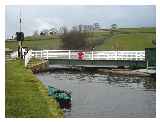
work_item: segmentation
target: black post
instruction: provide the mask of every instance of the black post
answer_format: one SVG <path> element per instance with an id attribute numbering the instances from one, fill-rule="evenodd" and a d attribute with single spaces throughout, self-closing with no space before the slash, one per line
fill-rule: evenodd
<path id="1" fill-rule="evenodd" d="M 18 43 L 18 57 L 23 58 L 22 49 L 22 42 L 24 39 L 24 33 L 22 32 L 16 32 L 17 39 Z"/>
<path id="2" fill-rule="evenodd" d="M 25 33 L 21 32 L 21 22 L 22 24 L 21 15 L 21 9 L 20 12 L 20 18 L 19 22 L 20 26 L 20 32 L 18 32 L 16 33 L 18 44 L 18 57 L 22 59 L 23 59 L 22 48 L 22 42 L 24 39 L 24 34 Z"/>

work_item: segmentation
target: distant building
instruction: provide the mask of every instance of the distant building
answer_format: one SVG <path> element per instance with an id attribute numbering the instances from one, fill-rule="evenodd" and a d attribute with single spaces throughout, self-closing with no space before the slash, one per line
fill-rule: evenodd
<path id="1" fill-rule="evenodd" d="M 40 34 L 42 36 L 47 36 L 48 35 L 48 31 L 49 30 L 45 29 L 41 31 Z"/>
<path id="2" fill-rule="evenodd" d="M 94 23 L 93 26 L 94 24 L 94 29 L 97 30 L 101 29 L 100 28 L 100 24 L 98 23 Z"/>
<path id="3" fill-rule="evenodd" d="M 53 28 L 52 28 L 48 30 L 48 35 L 54 35 L 58 33 L 57 29 Z"/>
<path id="4" fill-rule="evenodd" d="M 81 24 L 77 26 L 73 26 L 72 29 L 75 30 L 82 32 L 91 32 L 96 31 L 100 29 L 100 27 L 99 23 L 95 23 L 92 25 L 83 25 Z"/>
<path id="5" fill-rule="evenodd" d="M 41 31 L 40 34 L 40 35 L 47 36 L 55 35 L 59 32 L 54 28 L 52 28 L 48 30 L 46 29 Z"/>

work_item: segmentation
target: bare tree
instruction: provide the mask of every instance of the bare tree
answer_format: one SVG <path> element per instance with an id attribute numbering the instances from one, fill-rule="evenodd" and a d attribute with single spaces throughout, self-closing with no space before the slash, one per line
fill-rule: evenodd
<path id="1" fill-rule="evenodd" d="M 69 32 L 65 33 L 61 36 L 62 40 L 62 47 L 65 49 L 79 49 L 77 50 L 82 49 L 87 49 L 89 48 L 89 44 L 87 40 L 87 38 L 88 34 L 84 33 L 85 32 L 82 33 L 76 30 L 72 30 Z"/>
<path id="2" fill-rule="evenodd" d="M 68 32 L 68 31 L 67 27 L 63 26 L 61 28 L 60 26 L 59 32 L 62 34 L 64 34 Z"/>

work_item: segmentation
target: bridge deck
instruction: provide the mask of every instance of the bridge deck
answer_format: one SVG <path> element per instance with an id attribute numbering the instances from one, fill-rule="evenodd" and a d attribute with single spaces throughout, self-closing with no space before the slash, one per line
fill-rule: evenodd
<path id="1" fill-rule="evenodd" d="M 105 68 L 109 67 L 107 68 L 113 67 L 111 68 L 122 67 L 135 67 L 144 68 L 146 64 L 145 61 L 137 61 L 121 60 L 76 60 L 60 59 L 48 59 L 49 64 L 51 65 L 55 65 L 70 66 L 88 67 L 88 68 L 90 67 Z"/>

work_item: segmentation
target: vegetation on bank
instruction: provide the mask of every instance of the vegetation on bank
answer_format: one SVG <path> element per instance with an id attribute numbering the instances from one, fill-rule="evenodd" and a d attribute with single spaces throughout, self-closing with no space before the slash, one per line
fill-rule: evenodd
<path id="1" fill-rule="evenodd" d="M 156 40 L 156 28 L 154 27 L 146 27 L 144 28 L 119 28 L 115 30 L 111 34 L 111 32 L 109 29 L 103 30 L 96 32 L 89 33 L 87 39 L 91 47 L 94 47 L 95 50 L 143 50 L 146 48 L 150 48 L 155 47 L 155 44 L 152 42 Z M 60 37 L 56 36 L 39 36 L 35 37 L 29 36 L 31 37 L 26 37 L 23 43 L 23 46 L 28 47 L 32 49 L 62 49 L 62 40 Z M 6 41 L 6 45 L 5 43 L 6 48 L 9 48 L 15 50 L 17 49 L 17 42 L 15 41 Z M 77 42 L 78 41 L 74 42 L 77 43 Z"/>
<path id="2" fill-rule="evenodd" d="M 36 78 L 29 69 L 25 69 L 24 64 L 25 63 L 19 60 L 14 60 L 6 62 L 6 73 L 5 92 L 5 116 L 8 117 L 55 117 L 63 117 L 63 113 L 58 104 L 53 98 L 48 96 L 48 92 L 44 85 Z"/>

